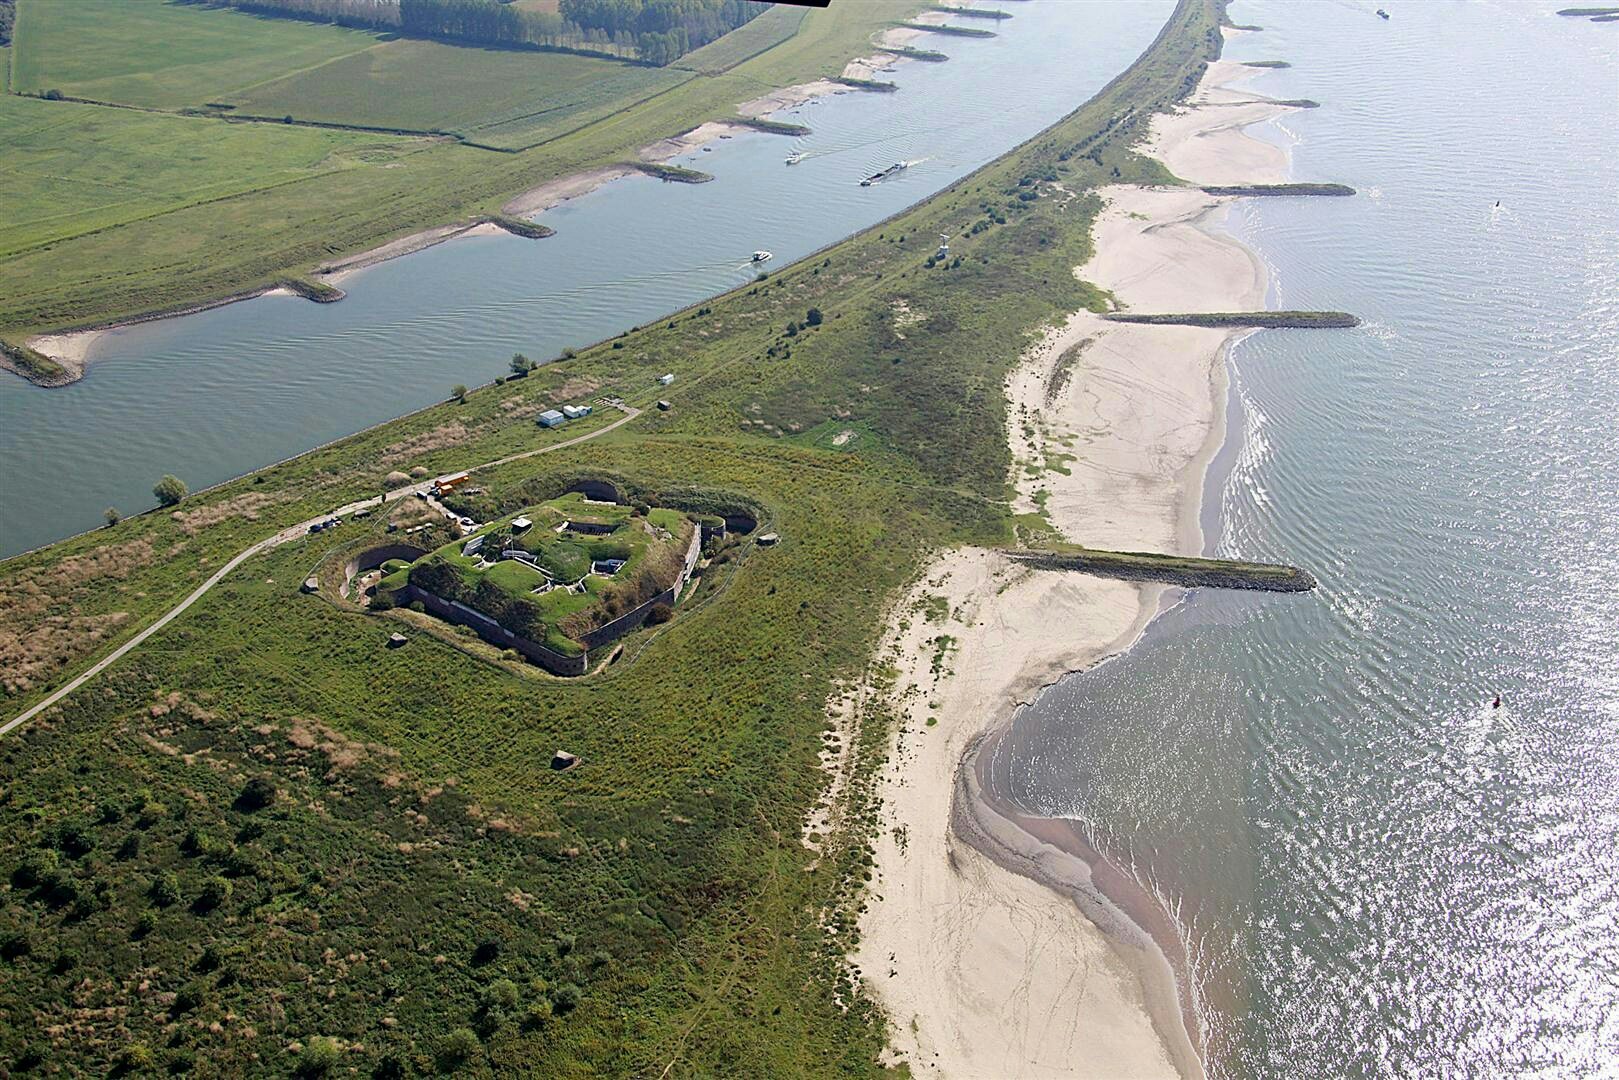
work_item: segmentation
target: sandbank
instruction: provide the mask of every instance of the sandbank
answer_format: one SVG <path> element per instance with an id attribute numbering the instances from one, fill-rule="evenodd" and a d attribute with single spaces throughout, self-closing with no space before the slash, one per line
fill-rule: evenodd
<path id="1" fill-rule="evenodd" d="M 879 658 L 897 670 L 893 703 L 901 718 L 878 786 L 881 800 L 873 881 L 854 962 L 890 1019 L 892 1051 L 918 1074 L 969 1077 L 1202 1076 L 1199 1024 L 1189 996 L 1174 980 L 1180 942 L 1148 935 L 1101 883 L 1120 876 L 1050 842 L 1057 832 L 1021 826 L 978 791 L 975 757 L 1044 686 L 1128 648 L 1175 592 L 1164 587 L 1029 570 L 987 550 L 944 553 L 921 573 Z M 1208 464 L 1224 438 L 1225 350 L 1246 331 L 1111 323 L 1082 311 L 1048 330 L 1006 382 L 1018 510 L 1043 508 L 1066 539 L 1108 548 L 1201 554 L 1200 501 Z M 1255 255 L 1218 229 L 1229 201 L 1190 188 L 1103 188 L 1094 257 L 1075 273 L 1111 292 L 1120 308 L 1141 311 L 1213 311 L 1263 307 L 1267 279 Z M 1252 70 L 1217 62 L 1187 106 L 1155 120 L 1147 148 L 1183 179 L 1199 184 L 1280 182 L 1286 178 L 1287 153 L 1241 130 L 1285 109 L 1229 87 Z"/>

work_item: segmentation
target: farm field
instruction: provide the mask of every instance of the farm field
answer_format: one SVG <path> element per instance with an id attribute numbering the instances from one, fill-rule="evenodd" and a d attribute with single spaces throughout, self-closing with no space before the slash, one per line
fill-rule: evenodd
<path id="1" fill-rule="evenodd" d="M 564 53 L 473 48 L 419 40 L 396 39 L 225 98 L 241 114 L 363 126 L 451 132 L 481 143 L 514 150 L 598 120 L 638 101 L 681 84 L 692 74 Z"/>
<path id="2" fill-rule="evenodd" d="M 585 100 L 605 90 L 580 83 L 573 117 L 510 117 L 480 129 L 479 137 L 507 149 L 544 139 L 521 153 L 492 153 L 441 139 L 413 138 L 363 145 L 362 162 L 382 154 L 381 167 L 322 172 L 225 197 L 183 201 L 159 215 L 138 215 L 113 227 L 62 227 L 48 249 L 37 243 L 0 262 L 0 336 L 13 341 L 41 331 L 96 323 L 232 296 L 407 234 L 481 213 L 496 213 L 513 194 L 555 178 L 624 160 L 639 148 L 707 121 L 734 115 L 735 106 L 771 88 L 839 72 L 847 59 L 865 52 L 873 34 L 920 7 L 918 0 L 870 0 L 808 15 L 794 36 L 720 75 L 696 77 L 622 108 Z M 140 0 L 129 7 L 97 0 L 106 17 L 97 48 L 117 49 L 124 18 L 150 41 L 158 17 L 231 20 L 243 42 L 273 42 L 286 28 L 339 36 L 345 57 L 375 45 L 375 39 L 332 28 Z M 68 161 L 56 177 L 14 174 L 10 180 L 25 206 L 59 198 L 62 222 L 90 217 L 110 196 L 96 191 L 94 170 Z M 170 100 L 198 104 L 229 95 L 228 80 L 213 78 L 218 50 L 195 70 L 181 72 Z M 106 109 L 105 153 L 138 152 L 143 130 L 131 122 L 141 114 L 127 109 Z M 147 49 L 142 60 L 121 60 L 134 86 L 146 80 L 163 49 Z M 247 97 L 258 85 L 289 76 L 288 63 L 267 72 L 260 58 L 252 87 L 235 82 L 234 91 Z M 681 69 L 635 69 L 611 65 L 664 80 L 691 76 Z M 574 56 L 533 54 L 549 70 L 567 70 Z M 47 0 L 23 0 L 23 22 L 57 5 Z M 337 80 L 361 69 L 344 64 L 323 78 Z M 318 69 L 334 56 L 318 54 L 308 67 Z M 488 52 L 439 46 L 484 58 Z M 9 131 L 0 130 L 0 151 L 7 148 Z M 199 117 L 197 123 L 225 124 L 223 119 Z M 29 49 L 25 25 L 19 49 Z M 81 75 L 95 72 L 74 60 Z"/>
<path id="3" fill-rule="evenodd" d="M 172 3 L 168 0 L 25 0 L 18 7 L 12 92 L 39 93 L 54 89 L 68 96 L 160 109 L 177 109 L 219 102 L 258 83 L 372 47 L 378 36 L 362 31 L 282 19 L 261 18 L 226 10 Z"/>
<path id="4" fill-rule="evenodd" d="M 741 1061 L 765 1076 L 881 1076 L 885 1024 L 846 965 L 870 857 L 872 772 L 886 750 L 891 718 L 879 703 L 851 711 L 846 789 L 833 831 L 806 847 L 801 825 L 826 786 L 827 707 L 884 660 L 871 655 L 889 604 L 931 549 L 1012 540 L 1002 380 L 1043 324 L 1105 298 L 1069 271 L 1089 255 L 1096 186 L 1171 179 L 1128 149 L 1152 112 L 1177 100 L 1201 73 L 1220 9 L 1208 0 L 1186 0 L 1151 52 L 1083 109 L 924 204 L 768 278 L 536 372 L 404 418 L 158 511 L 0 565 L 0 698 L 9 717 L 147 623 L 252 540 L 383 487 L 394 469 L 437 474 L 561 440 L 532 421 L 536 409 L 595 395 L 672 399 L 597 440 L 474 472 L 484 521 L 560 497 L 583 477 L 613 481 L 630 502 L 756 506 L 779 545 L 718 551 L 691 598 L 598 677 L 570 681 L 526 676 L 425 633 L 409 611 L 373 614 L 298 588 L 384 533 L 384 514 L 255 557 L 110 671 L 0 742 L 7 797 L 0 804 L 0 1012 L 21 1020 L 0 1029 L 0 1064 L 11 1071 L 510 1075 L 723 1075 Z M 939 231 L 959 235 L 958 260 L 927 266 Z M 550 771 L 557 749 L 579 755 L 577 769 Z M 683 377 L 669 389 L 655 382 L 679 357 Z M 419 500 L 394 499 L 385 514 L 410 515 Z"/>
<path id="5" fill-rule="evenodd" d="M 222 199 L 323 174 L 380 164 L 394 158 L 395 140 L 355 133 L 264 125 L 223 125 L 203 119 L 143 113 L 6 95 L 0 98 L 0 142 L 6 151 L 0 162 L 0 201 L 8 211 L 0 221 L 0 255 L 7 255 L 69 237 L 159 215 L 179 207 Z"/>
<path id="6" fill-rule="evenodd" d="M 777 4 L 761 15 L 735 30 L 680 58 L 673 66 L 705 74 L 716 74 L 727 71 L 752 57 L 789 39 L 797 33 L 809 12 L 807 8 Z"/>

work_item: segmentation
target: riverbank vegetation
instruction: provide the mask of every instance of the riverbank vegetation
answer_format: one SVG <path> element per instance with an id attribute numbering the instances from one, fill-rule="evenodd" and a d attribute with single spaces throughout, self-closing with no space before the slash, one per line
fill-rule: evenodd
<path id="1" fill-rule="evenodd" d="M 1181 99 L 1219 48 L 1214 0 L 1183 0 L 1145 57 L 1073 115 L 925 203 L 763 280 L 500 385 L 489 386 L 221 487 L 0 565 L 0 664 L 9 716 L 136 631 L 250 543 L 412 474 L 425 477 L 561 443 L 532 420 L 539 409 L 592 396 L 673 400 L 598 439 L 472 473 L 490 501 L 519 508 L 556 495 L 557 474 L 627 477 L 642 492 L 732 491 L 763 510 L 780 541 L 718 568 L 725 588 L 655 632 L 636 659 L 579 681 L 522 679 L 422 634 L 390 649 L 391 624 L 299 592 L 314 567 L 366 529 L 380 539 L 432 515 L 418 499 L 394 499 L 361 523 L 289 543 L 252 559 L 105 675 L 0 741 L 0 868 L 12 887 L 0 895 L 0 1009 L 18 1021 L 0 1030 L 0 1063 L 78 1071 L 313 1072 L 704 1076 L 748 1068 L 764 1076 L 877 1076 L 885 1025 L 844 963 L 869 865 L 870 773 L 887 742 L 889 716 L 877 708 L 857 713 L 848 811 L 812 852 L 799 840 L 803 820 L 827 782 L 820 763 L 828 702 L 866 674 L 887 607 L 931 550 L 958 543 L 1005 545 L 1011 538 L 1003 379 L 1045 325 L 1106 298 L 1071 273 L 1089 258 L 1098 186 L 1165 180 L 1161 168 L 1130 151 L 1154 111 Z M 954 236 L 952 261 L 928 266 L 939 232 Z M 564 773 L 548 767 L 559 748 L 580 759 Z"/>

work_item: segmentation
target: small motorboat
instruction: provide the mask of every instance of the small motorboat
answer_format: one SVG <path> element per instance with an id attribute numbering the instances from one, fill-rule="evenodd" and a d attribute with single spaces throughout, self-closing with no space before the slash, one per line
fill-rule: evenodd
<path id="1" fill-rule="evenodd" d="M 1376 10 L 1376 15 L 1380 18 L 1386 20 L 1390 20 L 1390 14 L 1384 9 L 1380 8 Z"/>
<path id="2" fill-rule="evenodd" d="M 759 250 L 752 253 L 751 260 L 754 263 L 761 263 L 769 260 L 774 256 L 769 250 Z"/>
<path id="3" fill-rule="evenodd" d="M 801 152 L 794 152 L 785 159 L 785 164 L 789 166 L 798 164 L 804 159 L 805 155 Z"/>

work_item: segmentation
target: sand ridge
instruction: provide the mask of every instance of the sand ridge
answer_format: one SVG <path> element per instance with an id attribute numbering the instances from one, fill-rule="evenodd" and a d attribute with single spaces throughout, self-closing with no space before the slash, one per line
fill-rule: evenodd
<path id="1" fill-rule="evenodd" d="M 1164 587 L 1031 571 L 987 550 L 958 550 L 942 555 L 923 571 L 910 593 L 909 609 L 938 611 L 943 596 L 951 614 L 937 623 L 915 616 L 889 630 L 880 655 L 898 669 L 894 701 L 901 718 L 879 786 L 881 805 L 873 883 L 854 962 L 890 1018 L 893 1053 L 920 1075 L 960 1077 L 1202 1076 L 1195 1031 L 1188 1031 L 1165 956 L 1141 933 L 1107 933 L 1092 919 L 1110 914 L 1107 899 L 1090 894 L 1084 862 L 1024 833 L 978 799 L 972 755 L 981 737 L 1064 673 L 1088 668 L 1130 646 L 1172 593 Z M 1082 311 L 1050 329 L 1008 380 L 1009 430 L 1020 511 L 1044 504 L 1051 522 L 1068 539 L 1103 547 L 1197 553 L 1203 545 L 1198 511 L 1207 465 L 1224 438 L 1225 351 L 1241 331 L 1116 324 Z M 1104 188 L 1094 258 L 1075 273 L 1112 292 L 1119 307 L 1140 311 L 1234 310 L 1264 307 L 1266 273 L 1254 255 L 1218 229 L 1229 203 L 1194 188 Z M 1149 150 L 1192 184 L 1281 182 L 1287 175 L 1287 152 L 1241 130 L 1284 109 L 1229 87 L 1252 70 L 1224 62 L 1211 65 L 1190 104 L 1153 122 Z"/>

